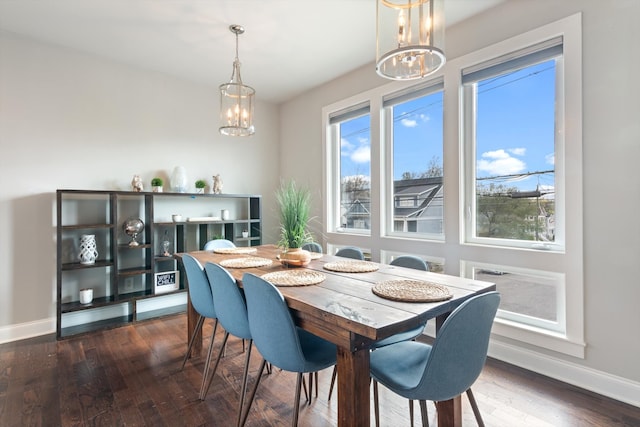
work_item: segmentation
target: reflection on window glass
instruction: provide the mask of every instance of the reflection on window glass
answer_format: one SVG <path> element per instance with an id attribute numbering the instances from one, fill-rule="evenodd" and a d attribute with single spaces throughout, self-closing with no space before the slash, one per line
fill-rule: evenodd
<path id="1" fill-rule="evenodd" d="M 476 237 L 482 237 L 553 242 L 555 238 L 555 138 L 556 68 L 555 59 L 477 81 L 475 85 L 476 97 Z"/>
<path id="2" fill-rule="evenodd" d="M 369 114 L 340 122 L 340 226 L 345 229 L 370 230 L 371 224 L 370 166 L 371 151 L 370 146 L 370 121 Z"/>
<path id="3" fill-rule="evenodd" d="M 393 197 L 394 201 L 393 220 L 393 232 L 421 233 L 443 235 L 443 93 L 442 90 L 401 103 L 391 104 L 393 123 L 391 127 L 393 134 L 391 140 L 393 147 Z"/>
<path id="4" fill-rule="evenodd" d="M 500 311 L 508 312 L 551 322 L 558 322 L 557 303 L 558 287 L 555 280 L 550 278 L 528 275 L 493 269 L 476 268 L 474 271 L 475 279 L 495 283 L 497 290 L 501 295 Z M 536 323 L 530 321 L 526 323 Z"/>

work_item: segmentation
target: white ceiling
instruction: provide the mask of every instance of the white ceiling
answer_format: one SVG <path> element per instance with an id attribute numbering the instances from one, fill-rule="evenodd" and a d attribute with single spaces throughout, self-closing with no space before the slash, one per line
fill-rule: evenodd
<path id="1" fill-rule="evenodd" d="M 240 37 L 239 46 L 243 82 L 255 88 L 259 99 L 271 102 L 280 102 L 375 60 L 375 0 L 47 0 L 0 0 L 0 29 L 105 57 L 146 69 L 159 71 L 216 87 L 230 79 L 235 51 L 235 35 L 228 30 L 230 24 L 244 25 L 246 32 Z M 450 26 L 505 0 L 445 0 L 445 18 Z"/>

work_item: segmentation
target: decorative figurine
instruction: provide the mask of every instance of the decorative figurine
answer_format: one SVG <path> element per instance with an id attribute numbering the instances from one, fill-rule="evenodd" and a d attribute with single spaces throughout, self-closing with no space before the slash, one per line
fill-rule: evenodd
<path id="1" fill-rule="evenodd" d="M 133 192 L 142 192 L 143 190 L 143 183 L 139 175 L 135 174 L 137 175 L 134 175 L 131 183 L 132 187 Z"/>
<path id="2" fill-rule="evenodd" d="M 220 174 L 217 174 L 213 176 L 212 194 L 221 194 L 222 192 L 223 186 L 223 182 L 220 176 Z"/>
<path id="3" fill-rule="evenodd" d="M 129 246 L 133 247 L 141 245 L 136 240 L 138 234 L 142 233 L 144 229 L 144 222 L 140 219 L 135 219 L 133 218 L 128 220 L 123 223 L 123 229 L 126 234 L 133 239 L 129 242 Z"/>

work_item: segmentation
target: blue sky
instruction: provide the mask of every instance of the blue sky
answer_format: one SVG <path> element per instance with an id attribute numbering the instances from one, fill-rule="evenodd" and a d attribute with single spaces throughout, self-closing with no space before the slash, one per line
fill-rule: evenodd
<path id="1" fill-rule="evenodd" d="M 478 86 L 477 152 L 476 165 L 478 178 L 511 175 L 521 176 L 498 179 L 494 182 L 517 187 L 523 190 L 535 190 L 538 184 L 542 189 L 554 187 L 553 174 L 527 176 L 523 174 L 554 169 L 554 122 L 555 95 L 553 90 L 555 73 L 552 60 L 507 75 L 483 81 Z M 441 165 L 443 160 L 442 139 L 442 93 L 437 93 L 394 106 L 394 178 L 399 179 L 403 172 L 423 172 L 434 157 Z M 370 175 L 370 140 L 369 117 L 365 116 L 342 124 L 342 138 L 341 175 L 346 176 L 358 174 Z"/>

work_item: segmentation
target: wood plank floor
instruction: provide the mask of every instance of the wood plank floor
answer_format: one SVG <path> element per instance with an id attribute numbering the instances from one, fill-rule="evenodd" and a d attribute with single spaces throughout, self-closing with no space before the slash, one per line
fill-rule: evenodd
<path id="1" fill-rule="evenodd" d="M 231 338 L 207 398 L 204 402 L 197 399 L 206 351 L 190 360 L 183 371 L 178 370 L 186 347 L 186 315 L 178 315 L 56 342 L 55 336 L 46 336 L 0 345 L 0 426 L 234 426 L 244 359 L 241 341 Z M 565 384 L 494 360 L 489 360 L 481 376 L 473 388 L 486 424 L 493 426 L 640 426 L 640 409 Z M 276 369 L 263 377 L 246 426 L 288 426 L 291 421 L 296 375 Z M 299 426 L 336 426 L 336 399 L 327 400 L 331 369 L 320 373 L 320 395 L 308 405 L 301 401 Z M 408 402 L 381 388 L 381 413 L 383 426 L 409 426 Z M 464 426 L 476 426 L 468 401 L 463 397 Z M 251 365 L 250 385 L 256 375 L 260 360 L 259 354 L 254 352 Z M 436 425 L 434 405 L 428 403 L 430 424 Z M 218 350 L 223 337 L 219 329 L 214 352 Z M 204 334 L 209 337 L 213 325 L 207 321 Z M 416 416 L 419 423 L 419 411 L 416 404 Z"/>

